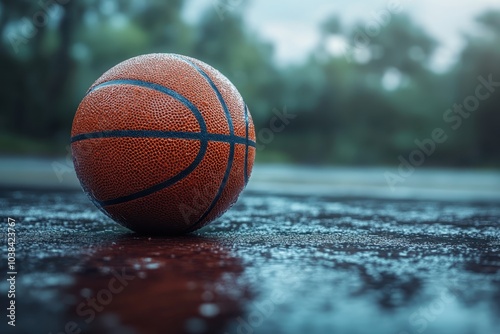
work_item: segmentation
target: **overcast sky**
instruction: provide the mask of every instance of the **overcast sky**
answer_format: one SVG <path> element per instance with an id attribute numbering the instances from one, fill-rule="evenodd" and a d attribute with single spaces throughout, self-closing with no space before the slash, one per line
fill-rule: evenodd
<path id="1" fill-rule="evenodd" d="M 208 7 L 215 11 L 215 3 L 226 4 L 218 8 L 223 11 L 229 5 L 237 6 L 241 3 L 247 3 L 245 20 L 249 27 L 264 39 L 273 43 L 276 51 L 275 57 L 278 62 L 284 64 L 300 62 L 306 57 L 309 51 L 317 45 L 319 34 L 318 26 L 325 18 L 334 14 L 340 18 L 344 25 L 350 25 L 358 21 L 369 21 L 374 12 L 385 9 L 392 0 L 313 0 L 301 1 L 279 0 L 189 0 L 185 10 L 185 16 L 190 21 L 195 21 L 201 12 Z M 454 63 L 458 54 L 463 46 L 462 33 L 471 33 L 477 32 L 474 23 L 474 17 L 489 9 L 500 9 L 500 0 L 399 0 L 404 12 L 408 13 L 421 26 L 439 41 L 441 45 L 436 54 L 432 66 L 437 71 L 445 70 Z M 219 23 L 224 25 L 224 20 Z"/>

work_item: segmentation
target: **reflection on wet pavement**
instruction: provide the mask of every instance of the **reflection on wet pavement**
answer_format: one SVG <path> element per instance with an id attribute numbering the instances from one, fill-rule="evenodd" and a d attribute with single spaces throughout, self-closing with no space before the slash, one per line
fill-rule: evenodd
<path id="1" fill-rule="evenodd" d="M 187 329 L 198 331 L 210 328 L 217 332 L 221 332 L 228 321 L 242 312 L 241 303 L 246 297 L 246 291 L 238 286 L 237 280 L 243 269 L 239 259 L 233 256 L 215 239 L 193 236 L 177 238 L 147 238 L 125 235 L 99 247 L 88 259 L 75 267 L 73 276 L 75 283 L 71 286 L 69 293 L 76 296 L 81 295 L 79 303 L 75 308 L 76 322 L 80 321 L 82 329 L 88 325 L 96 332 L 108 332 L 121 323 L 121 333 L 126 328 L 140 328 L 143 332 L 154 333 L 156 328 L 165 328 L 168 332 L 177 333 Z M 101 312 L 112 315 L 101 320 L 96 315 Z"/>
<path id="2" fill-rule="evenodd" d="M 424 201 L 272 195 L 258 192 L 246 192 L 235 207 L 217 222 L 194 234 L 180 238 L 152 238 L 137 236 L 120 227 L 98 212 L 80 192 L 0 191 L 1 217 L 12 217 L 18 220 L 18 325 L 15 333 L 62 333 L 77 329 L 85 333 L 393 333 L 470 333 L 493 334 L 500 328 L 500 207 L 497 202 L 468 202 Z M 0 286 L 5 291 L 6 282 L 1 281 Z M 0 269 L 5 272 L 5 262 Z"/>

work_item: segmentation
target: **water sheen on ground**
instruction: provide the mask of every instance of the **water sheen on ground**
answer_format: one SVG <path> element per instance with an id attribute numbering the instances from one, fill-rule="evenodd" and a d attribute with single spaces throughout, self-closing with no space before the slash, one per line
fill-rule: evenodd
<path id="1" fill-rule="evenodd" d="M 16 219 L 17 289 L 17 323 L 15 331 L 6 326 L 5 314 L 1 316 L 0 333 L 66 333 L 68 328 L 86 333 L 353 333 L 389 334 L 415 333 L 494 334 L 500 329 L 500 201 L 480 198 L 441 199 L 387 198 L 372 196 L 328 194 L 323 191 L 279 191 L 250 186 L 233 208 L 216 222 L 200 231 L 180 238 L 138 236 L 114 223 L 95 208 L 80 190 L 0 190 L 0 215 L 4 221 L 9 217 Z M 6 253 L 5 223 L 0 232 L 2 253 Z M 3 296 L 8 284 L 2 279 L 0 286 Z M 5 273 L 7 264 L 4 256 L 0 270 Z"/>

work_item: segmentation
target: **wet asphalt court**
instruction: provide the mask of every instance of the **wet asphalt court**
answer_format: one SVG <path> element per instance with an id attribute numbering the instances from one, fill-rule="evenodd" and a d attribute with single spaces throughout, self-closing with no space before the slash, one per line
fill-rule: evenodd
<path id="1" fill-rule="evenodd" d="M 19 180 L 19 186 L 4 183 L 0 190 L 0 211 L 2 219 L 2 276 L 7 277 L 7 221 L 9 217 L 16 221 L 16 327 L 8 326 L 6 314 L 8 282 L 4 279 L 0 282 L 2 307 L 0 333 L 300 333 L 361 333 L 412 334 L 417 333 L 500 334 L 500 178 L 495 172 L 483 181 L 474 174 L 461 175 L 461 182 L 444 182 L 454 186 L 433 189 L 417 180 L 414 190 L 395 195 L 363 179 L 364 172 L 339 185 L 348 171 L 301 172 L 299 185 L 278 179 L 288 172 L 282 167 L 274 171 L 256 170 L 256 182 L 245 191 L 236 205 L 220 219 L 202 230 L 186 236 L 173 238 L 138 236 L 112 222 L 95 208 L 81 191 L 72 185 L 55 189 L 37 183 L 33 188 Z"/>

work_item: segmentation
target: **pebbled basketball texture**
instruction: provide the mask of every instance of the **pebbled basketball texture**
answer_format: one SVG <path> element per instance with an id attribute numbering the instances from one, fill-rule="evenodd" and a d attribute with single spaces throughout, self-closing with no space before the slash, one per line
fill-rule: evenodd
<path id="1" fill-rule="evenodd" d="M 255 153 L 255 132 L 251 115 L 240 94 L 230 81 L 214 68 L 196 59 L 174 54 L 149 54 L 132 58 L 117 65 L 106 72 L 90 87 L 79 106 L 74 118 L 71 135 L 71 144 L 75 170 L 83 189 L 98 208 L 120 224 L 138 232 L 152 234 L 179 234 L 191 232 L 204 226 L 220 216 L 234 204 L 247 182 L 252 170 Z"/>

